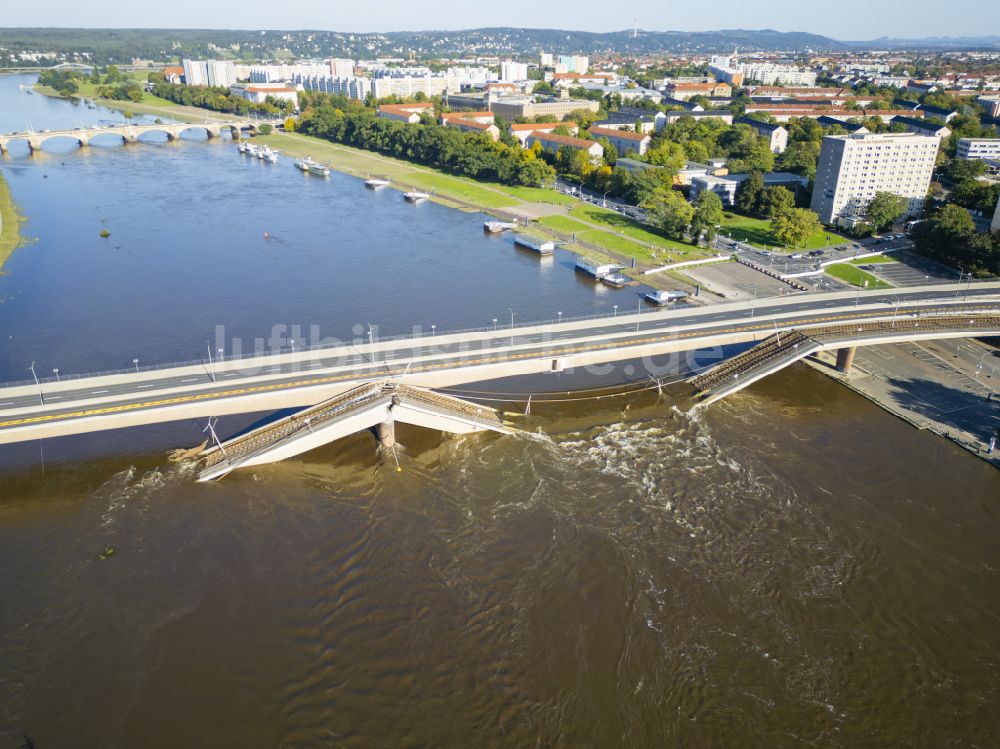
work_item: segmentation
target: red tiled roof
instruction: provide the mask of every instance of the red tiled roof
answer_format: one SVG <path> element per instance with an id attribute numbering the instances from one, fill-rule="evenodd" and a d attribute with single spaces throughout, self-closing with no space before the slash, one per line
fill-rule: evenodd
<path id="1" fill-rule="evenodd" d="M 387 112 L 393 114 L 412 114 L 429 109 L 433 109 L 433 103 L 410 103 L 408 104 L 386 104 L 378 106 L 378 111 L 383 112 Z"/>
<path id="2" fill-rule="evenodd" d="M 538 140 L 550 142 L 587 150 L 598 144 L 594 141 L 550 133 L 540 132 L 532 136 Z"/>
<path id="3" fill-rule="evenodd" d="M 542 131 L 547 130 L 553 130 L 561 126 L 565 126 L 572 127 L 572 124 L 561 122 L 555 122 L 553 123 L 536 123 L 510 124 L 509 127 L 512 132 L 526 132 L 538 130 Z"/>

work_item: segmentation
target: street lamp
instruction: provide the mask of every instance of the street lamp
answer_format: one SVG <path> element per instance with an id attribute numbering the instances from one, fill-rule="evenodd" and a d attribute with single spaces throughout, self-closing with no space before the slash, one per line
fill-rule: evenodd
<path id="1" fill-rule="evenodd" d="M 514 326 L 515 312 L 509 307 L 509 311 L 511 315 L 511 347 L 514 343 Z"/>
<path id="2" fill-rule="evenodd" d="M 755 312 L 755 304 L 758 292 L 758 288 L 755 288 L 752 303 L 750 314 L 751 320 L 754 316 Z"/>
<path id="3" fill-rule="evenodd" d="M 44 398 L 41 385 L 39 381 L 34 367 L 35 363 L 33 360 L 29 368 L 34 378 L 36 385 L 39 389 L 39 393 L 40 403 L 44 406 Z"/>
<path id="4" fill-rule="evenodd" d="M 494 329 L 495 331 L 497 330 L 498 322 L 498 318 L 493 318 Z"/>
<path id="5" fill-rule="evenodd" d="M 618 306 L 616 303 L 614 306 L 613 304 L 614 316 L 615 318 L 617 315 Z"/>
<path id="6" fill-rule="evenodd" d="M 558 311 L 557 313 L 558 317 L 558 322 L 561 323 L 561 320 L 563 312 L 562 311 Z"/>
<path id="7" fill-rule="evenodd" d="M 60 382 L 59 373 L 59 368 L 53 368 L 53 372 L 56 377 L 58 383 L 59 380 Z"/>
<path id="8" fill-rule="evenodd" d="M 139 363 L 139 359 L 137 358 L 133 358 L 132 362 L 135 367 L 135 369 L 137 373 L 139 372 L 138 363 Z"/>
<path id="9" fill-rule="evenodd" d="M 432 324 L 431 326 L 432 332 L 432 336 L 436 335 L 436 324 Z"/>

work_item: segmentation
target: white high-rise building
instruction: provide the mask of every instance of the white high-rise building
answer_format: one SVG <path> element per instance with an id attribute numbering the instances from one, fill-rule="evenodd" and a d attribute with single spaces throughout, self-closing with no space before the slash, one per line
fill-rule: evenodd
<path id="1" fill-rule="evenodd" d="M 208 85 L 208 71 L 206 62 L 184 59 L 182 63 L 184 78 L 186 85 L 191 86 L 203 86 Z"/>
<path id="2" fill-rule="evenodd" d="M 501 63 L 501 81 L 522 81 L 528 78 L 528 65 L 508 60 Z"/>
<path id="3" fill-rule="evenodd" d="M 208 85 L 212 86 L 228 88 L 237 82 L 234 63 L 230 61 L 219 61 L 213 60 L 206 63 Z"/>
<path id="4" fill-rule="evenodd" d="M 563 72 L 584 74 L 588 72 L 589 66 L 589 59 L 587 56 L 565 55 L 560 55 L 556 72 Z"/>
<path id="5" fill-rule="evenodd" d="M 904 217 L 913 217 L 921 211 L 929 188 L 941 138 L 910 133 L 856 133 L 823 137 L 810 207 L 824 223 L 850 225 L 862 219 L 867 205 L 877 192 L 887 192 L 908 199 Z"/>
<path id="6" fill-rule="evenodd" d="M 540 67 L 552 67 L 554 64 L 553 54 L 541 52 L 539 57 L 539 61 Z"/>
<path id="7" fill-rule="evenodd" d="M 349 78 L 354 76 L 354 61 L 350 59 L 334 58 L 329 61 L 330 75 L 335 78 Z"/>

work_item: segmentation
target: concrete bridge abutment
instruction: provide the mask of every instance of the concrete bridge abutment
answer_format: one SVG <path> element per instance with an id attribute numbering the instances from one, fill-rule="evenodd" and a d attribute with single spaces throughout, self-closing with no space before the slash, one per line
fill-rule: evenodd
<path id="1" fill-rule="evenodd" d="M 856 347 L 853 346 L 837 349 L 836 369 L 840 372 L 845 374 L 850 373 L 856 352 Z"/>

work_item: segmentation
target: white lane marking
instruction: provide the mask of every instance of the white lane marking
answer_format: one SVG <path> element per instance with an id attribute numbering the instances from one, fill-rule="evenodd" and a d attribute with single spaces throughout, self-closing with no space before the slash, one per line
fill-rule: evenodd
<path id="1" fill-rule="evenodd" d="M 3 402 L 5 403 L 0 403 L 0 406 L 4 406 L 13 405 L 14 402 Z"/>
<path id="2" fill-rule="evenodd" d="M 136 386 L 137 389 L 148 388 L 154 387 L 154 384 L 142 384 Z"/>
<path id="3" fill-rule="evenodd" d="M 110 392 L 107 390 L 100 390 L 98 391 L 92 391 L 91 394 L 102 394 Z"/>
<path id="4" fill-rule="evenodd" d="M 180 382 L 185 383 L 197 381 L 198 378 L 191 378 L 189 379 L 185 379 Z"/>

